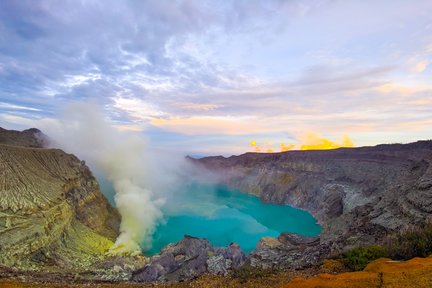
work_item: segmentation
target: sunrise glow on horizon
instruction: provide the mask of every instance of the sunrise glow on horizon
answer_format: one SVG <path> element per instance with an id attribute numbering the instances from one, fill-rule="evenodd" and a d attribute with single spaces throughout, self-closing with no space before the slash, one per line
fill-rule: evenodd
<path id="1" fill-rule="evenodd" d="M 0 3 L 0 128 L 19 129 L 53 127 L 61 116 L 63 108 L 76 101 L 86 101 L 99 105 L 111 125 L 119 129 L 141 133 L 148 138 L 149 143 L 161 149 L 181 151 L 193 155 L 228 155 L 249 152 L 277 152 L 302 149 L 327 149 L 391 143 L 403 143 L 432 138 L 432 1 L 339 1 L 327 0 L 305 1 L 248 1 L 242 0 L 220 1 L 119 1 L 115 0 L 57 1 L 19 1 L 7 0 Z"/>

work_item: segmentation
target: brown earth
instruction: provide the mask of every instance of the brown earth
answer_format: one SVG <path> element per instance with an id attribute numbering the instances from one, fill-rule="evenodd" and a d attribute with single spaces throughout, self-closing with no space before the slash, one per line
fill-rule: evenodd
<path id="1" fill-rule="evenodd" d="M 432 287 L 432 257 L 426 258 L 416 258 L 403 262 L 396 262 L 389 259 L 382 258 L 371 262 L 362 272 L 351 272 L 334 275 L 328 274 L 320 274 L 309 279 L 301 278 L 297 278 L 293 280 L 282 288 L 295 288 L 299 287 L 310 288 L 316 287 L 325 288 L 392 288 L 400 287 L 409 288 L 428 288 Z"/>
<path id="2" fill-rule="evenodd" d="M 0 287 L 9 288 L 31 288 L 35 287 L 48 288 L 71 287 L 124 288 L 146 287 L 177 288 L 217 288 L 221 287 L 232 288 L 247 288 L 270 287 L 293 288 L 394 288 L 428 288 L 432 287 L 432 257 L 426 258 L 416 258 L 403 262 L 396 262 L 389 259 L 382 258 L 371 262 L 362 272 L 348 272 L 336 274 L 331 274 L 325 273 L 310 277 L 317 271 L 310 270 L 279 272 L 260 278 L 255 278 L 244 281 L 238 278 L 207 275 L 202 276 L 192 281 L 169 284 L 149 284 L 117 283 L 113 284 L 105 283 L 58 284 L 42 283 L 27 283 L 16 281 L 4 280 L 0 280 Z"/>
<path id="3" fill-rule="evenodd" d="M 79 287 L 106 288 L 130 288 L 141 287 L 148 288 L 152 287 L 169 288 L 250 288 L 273 287 L 281 287 L 295 277 L 302 276 L 306 276 L 310 273 L 316 273 L 313 271 L 304 270 L 306 271 L 299 271 L 279 272 L 260 278 L 255 278 L 244 280 L 236 278 L 211 275 L 204 275 L 194 280 L 190 281 L 169 284 L 165 283 L 146 284 L 130 283 L 94 283 L 66 284 L 44 283 L 27 283 L 10 280 L 5 281 L 0 280 L 0 287 L 15 288 L 58 288 L 62 287 L 73 288 Z"/>

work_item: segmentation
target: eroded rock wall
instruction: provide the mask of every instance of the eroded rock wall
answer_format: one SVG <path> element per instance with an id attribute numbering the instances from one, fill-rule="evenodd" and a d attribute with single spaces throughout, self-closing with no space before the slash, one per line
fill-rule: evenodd
<path id="1" fill-rule="evenodd" d="M 8 141 L 8 145 L 0 144 L 0 263 L 7 265 L 30 267 L 39 267 L 46 265 L 55 267 L 91 264 L 92 261 L 101 258 L 115 239 L 118 233 L 120 218 L 119 214 L 108 202 L 99 189 L 99 185 L 84 162 L 74 156 L 57 149 L 32 148 L 9 145 L 16 143 Z"/>
<path id="2" fill-rule="evenodd" d="M 382 240 L 388 233 L 410 226 L 432 221 L 432 141 L 421 141 L 409 144 L 380 145 L 375 147 L 347 148 L 324 151 L 296 151 L 269 154 L 251 153 L 225 158 L 220 156 L 203 158 L 198 160 L 192 159 L 195 164 L 216 174 L 220 182 L 245 192 L 257 195 L 265 202 L 287 204 L 307 210 L 315 216 L 323 227 L 321 242 L 330 246 L 330 251 L 339 251 L 351 246 L 376 243 Z"/>

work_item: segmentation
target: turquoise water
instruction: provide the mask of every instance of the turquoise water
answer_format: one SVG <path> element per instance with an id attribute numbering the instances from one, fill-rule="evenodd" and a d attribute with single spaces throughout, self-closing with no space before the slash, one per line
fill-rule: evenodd
<path id="1" fill-rule="evenodd" d="M 238 243 L 246 253 L 253 250 L 260 238 L 267 236 L 276 237 L 282 232 L 289 232 L 307 236 L 314 236 L 319 235 L 321 229 L 312 215 L 305 211 L 284 205 L 277 205 L 262 203 L 258 197 L 244 193 L 219 185 L 208 185 L 191 183 L 181 185 L 169 198 L 166 204 L 162 209 L 165 217 L 163 223 L 159 224 L 154 235 L 151 249 L 143 252 L 148 255 L 157 254 L 165 245 L 181 240 L 185 234 L 202 238 L 207 238 L 214 246 L 226 246 L 233 242 Z M 101 180 L 101 187 L 112 203 L 113 190 L 107 182 Z"/>

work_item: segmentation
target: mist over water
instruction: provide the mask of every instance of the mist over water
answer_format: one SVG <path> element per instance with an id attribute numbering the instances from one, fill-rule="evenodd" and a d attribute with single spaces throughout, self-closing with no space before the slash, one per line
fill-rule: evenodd
<path id="1" fill-rule="evenodd" d="M 164 220 L 158 224 L 152 239 L 151 248 L 143 249 L 144 254 L 150 255 L 157 254 L 162 248 L 171 243 L 175 243 L 183 238 L 185 234 L 202 238 L 207 238 L 213 245 L 221 247 L 226 246 L 233 242 L 238 243 L 246 253 L 252 252 L 260 238 L 267 236 L 276 237 L 283 232 L 289 232 L 307 236 L 318 236 L 322 230 L 312 215 L 305 211 L 284 205 L 277 205 L 262 203 L 258 197 L 230 189 L 224 185 L 203 184 L 187 181 L 176 187 L 176 191 L 171 193 L 171 196 L 161 208 Z M 101 188 L 109 199 L 114 191 L 109 183 L 99 174 L 98 179 L 101 184 Z"/>
<path id="2" fill-rule="evenodd" d="M 131 255 L 143 252 L 150 254 L 156 253 L 167 244 L 179 241 L 185 234 L 208 239 L 216 246 L 225 246 L 233 242 L 239 243 L 246 252 L 251 251 L 262 236 L 276 236 L 283 232 L 291 232 L 303 235 L 317 235 L 321 231 L 313 217 L 306 212 L 287 206 L 280 206 L 261 203 L 257 197 L 231 190 L 220 185 L 196 183 L 217 183 L 215 176 L 202 169 L 198 169 L 185 159 L 183 155 L 159 151 L 149 146 L 142 133 L 120 132 L 109 124 L 98 106 L 87 103 L 73 103 L 64 110 L 64 118 L 53 125 L 42 128 L 57 142 L 52 146 L 60 147 L 86 161 L 98 178 L 103 191 L 117 208 L 122 216 L 119 236 L 108 253 L 115 255 Z"/>

